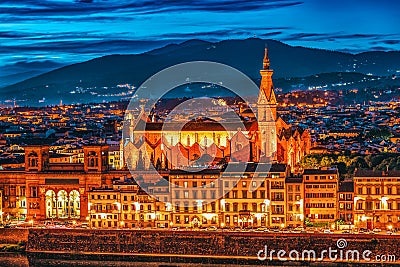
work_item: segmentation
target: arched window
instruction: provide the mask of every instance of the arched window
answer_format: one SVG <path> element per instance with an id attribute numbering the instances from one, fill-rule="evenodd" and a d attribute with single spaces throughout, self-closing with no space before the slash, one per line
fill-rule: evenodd
<path id="1" fill-rule="evenodd" d="M 68 195 L 66 191 L 64 190 L 60 190 L 57 195 L 57 210 L 58 218 L 68 218 L 69 214 L 68 209 Z"/>
<path id="2" fill-rule="evenodd" d="M 46 202 L 45 206 L 46 210 L 46 218 L 50 219 L 58 217 L 57 216 L 57 207 L 56 203 L 57 203 L 56 199 L 56 195 L 54 191 L 52 190 L 48 190 L 46 193 Z"/>
<path id="3" fill-rule="evenodd" d="M 80 195 L 78 191 L 76 190 L 72 190 L 69 195 L 69 213 L 71 218 L 80 218 Z"/>

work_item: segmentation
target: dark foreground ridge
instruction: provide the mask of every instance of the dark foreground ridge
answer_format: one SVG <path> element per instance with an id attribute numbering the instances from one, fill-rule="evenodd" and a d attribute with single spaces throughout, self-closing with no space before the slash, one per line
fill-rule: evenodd
<path id="1" fill-rule="evenodd" d="M 277 233 L 238 232 L 171 231 L 167 230 L 75 230 L 55 229 L 28 229 L 29 233 L 27 245 L 27 253 L 31 266 L 41 266 L 50 260 L 75 260 L 137 262 L 145 262 L 174 263 L 178 264 L 187 263 L 248 265 L 321 266 L 347 266 L 351 263 L 358 266 L 381 266 L 383 262 L 377 262 L 375 255 L 391 255 L 400 256 L 400 236 L 389 236 L 377 235 L 373 237 L 365 235 L 321 234 L 300 234 L 288 233 L 284 235 Z M 315 250 L 318 259 L 323 250 L 337 250 L 338 259 L 342 250 L 344 260 L 338 260 L 333 263 L 327 257 L 320 261 L 314 261 L 307 258 L 296 261 L 279 261 L 276 253 L 281 250 L 287 251 L 286 258 L 291 250 L 295 250 L 301 253 L 305 250 Z M 357 250 L 361 253 L 366 250 L 371 250 L 370 261 L 364 261 L 360 254 L 360 261 L 345 259 L 348 250 Z M 257 257 L 258 252 L 265 249 L 267 245 L 269 254 L 274 249 L 272 262 L 269 258 L 261 262 Z M 343 249 L 338 248 L 337 240 L 344 239 L 347 243 Z M 396 256 L 395 261 L 386 262 L 387 266 L 394 266 L 400 262 Z"/>

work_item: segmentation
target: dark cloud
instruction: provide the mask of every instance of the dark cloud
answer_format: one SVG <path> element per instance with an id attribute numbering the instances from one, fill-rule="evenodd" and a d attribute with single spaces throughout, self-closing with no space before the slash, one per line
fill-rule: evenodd
<path id="1" fill-rule="evenodd" d="M 0 31 L 0 38 L 6 39 L 7 38 L 13 39 L 18 38 L 25 38 L 30 37 L 35 35 L 32 33 L 28 33 L 16 31 Z"/>
<path id="2" fill-rule="evenodd" d="M 26 45 L 10 45 L 8 46 L 0 45 L 0 53 L 7 54 L 12 53 L 16 54 L 24 52 L 27 53 L 37 52 L 35 53 L 45 52 L 47 53 L 56 52 L 80 54 L 95 53 L 132 53 L 141 52 L 167 44 L 167 41 L 163 40 L 158 41 L 118 40 L 110 39 L 108 40 L 84 40 L 64 41 L 42 42 L 37 42 Z"/>
<path id="3" fill-rule="evenodd" d="M 292 33 L 285 37 L 281 38 L 284 41 L 324 41 L 347 40 L 358 40 L 362 39 L 367 40 L 380 40 L 385 39 L 389 37 L 396 36 L 400 37 L 400 35 L 394 34 L 357 34 L 335 33 Z"/>
<path id="4" fill-rule="evenodd" d="M 258 36 L 265 37 L 275 37 L 275 36 L 283 34 L 283 32 L 281 31 L 277 31 L 273 32 L 270 32 L 261 34 Z"/>
<path id="5" fill-rule="evenodd" d="M 378 51 L 388 51 L 389 50 L 388 47 L 380 46 L 374 46 L 370 48 L 371 50 Z"/>
<path id="6" fill-rule="evenodd" d="M 45 0 L 40 1 L 22 0 L 18 1 L 19 5 L 15 5 L 15 1 L 6 1 L 2 2 L 2 15 L 0 19 L 9 20 L 23 18 L 34 18 L 43 19 L 44 17 L 67 18 L 78 16 L 94 14 L 98 14 L 104 18 L 104 13 L 123 12 L 125 16 L 141 14 L 151 14 L 171 12 L 196 11 L 225 12 L 238 12 L 273 9 L 299 5 L 304 2 L 289 0 L 276 0 L 272 1 L 258 0 L 249 1 L 229 0 L 224 0 L 220 1 L 214 0 L 196 0 L 192 1 L 176 0 L 162 0 L 156 1 L 140 0 L 134 1 L 120 0 L 95 2 L 88 0 L 83 0 L 72 2 L 64 2 Z"/>
<path id="7" fill-rule="evenodd" d="M 385 44 L 392 45 L 400 44 L 400 40 L 383 40 L 382 42 Z"/>

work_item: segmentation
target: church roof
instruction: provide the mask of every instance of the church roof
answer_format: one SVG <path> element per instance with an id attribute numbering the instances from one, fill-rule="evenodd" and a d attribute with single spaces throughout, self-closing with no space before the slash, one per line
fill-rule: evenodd
<path id="1" fill-rule="evenodd" d="M 250 130 L 255 122 L 242 121 L 242 123 L 228 122 L 223 122 L 199 121 L 194 122 L 194 121 L 186 123 L 182 128 L 182 123 L 178 123 L 170 122 L 166 123 L 158 122 L 144 122 L 142 119 L 138 124 L 135 130 L 140 131 L 144 129 L 144 127 L 146 131 L 162 131 L 160 130 L 168 131 L 199 131 L 237 131 L 239 127 L 242 131 L 246 131 Z M 245 129 L 242 129 L 244 125 Z"/>

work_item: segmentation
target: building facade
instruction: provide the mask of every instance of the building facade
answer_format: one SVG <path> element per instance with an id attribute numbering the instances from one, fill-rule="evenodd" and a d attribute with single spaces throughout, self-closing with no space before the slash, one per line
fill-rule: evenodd
<path id="1" fill-rule="evenodd" d="M 236 162 L 274 162 L 288 164 L 293 171 L 304 155 L 309 154 L 311 146 L 311 139 L 309 131 L 286 123 L 277 112 L 277 102 L 272 79 L 273 71 L 270 67 L 270 62 L 266 48 L 263 64 L 263 68 L 260 72 L 261 76 L 260 90 L 257 103 L 247 103 L 251 106 L 257 106 L 258 120 L 254 120 L 254 115 L 248 117 L 239 125 L 228 120 L 224 122 L 223 127 L 219 122 L 207 120 L 187 121 L 182 129 L 180 122 L 168 123 L 168 127 L 164 127 L 163 122 L 159 122 L 150 117 L 144 110 L 136 117 L 128 112 L 126 125 L 124 130 L 129 137 L 124 140 L 123 152 L 126 163 L 131 169 L 148 169 L 151 163 L 158 169 L 164 168 L 177 169 L 200 164 L 214 165 L 225 161 Z"/>
<path id="2" fill-rule="evenodd" d="M 291 176 L 287 177 L 285 182 L 286 186 L 287 210 L 286 218 L 288 226 L 293 227 L 304 226 L 304 193 L 303 176 L 299 175 Z"/>
<path id="3" fill-rule="evenodd" d="M 376 228 L 392 230 L 393 229 L 400 229 L 400 171 L 376 171 L 358 170 L 355 175 L 354 180 L 354 220 L 355 226 L 359 228 L 372 229 Z"/>
<path id="4" fill-rule="evenodd" d="M 338 197 L 338 219 L 342 221 L 340 222 L 346 225 L 354 225 L 354 216 L 353 212 L 354 208 L 354 185 L 353 180 L 345 180 L 341 182 L 340 182 L 339 186 Z"/>
<path id="5" fill-rule="evenodd" d="M 337 198 L 339 186 L 339 175 L 337 169 L 306 169 L 303 173 L 304 192 L 305 200 L 304 204 L 305 208 L 305 215 L 307 222 L 315 224 L 328 224 L 333 223 L 337 220 L 338 212 L 338 207 Z"/>

